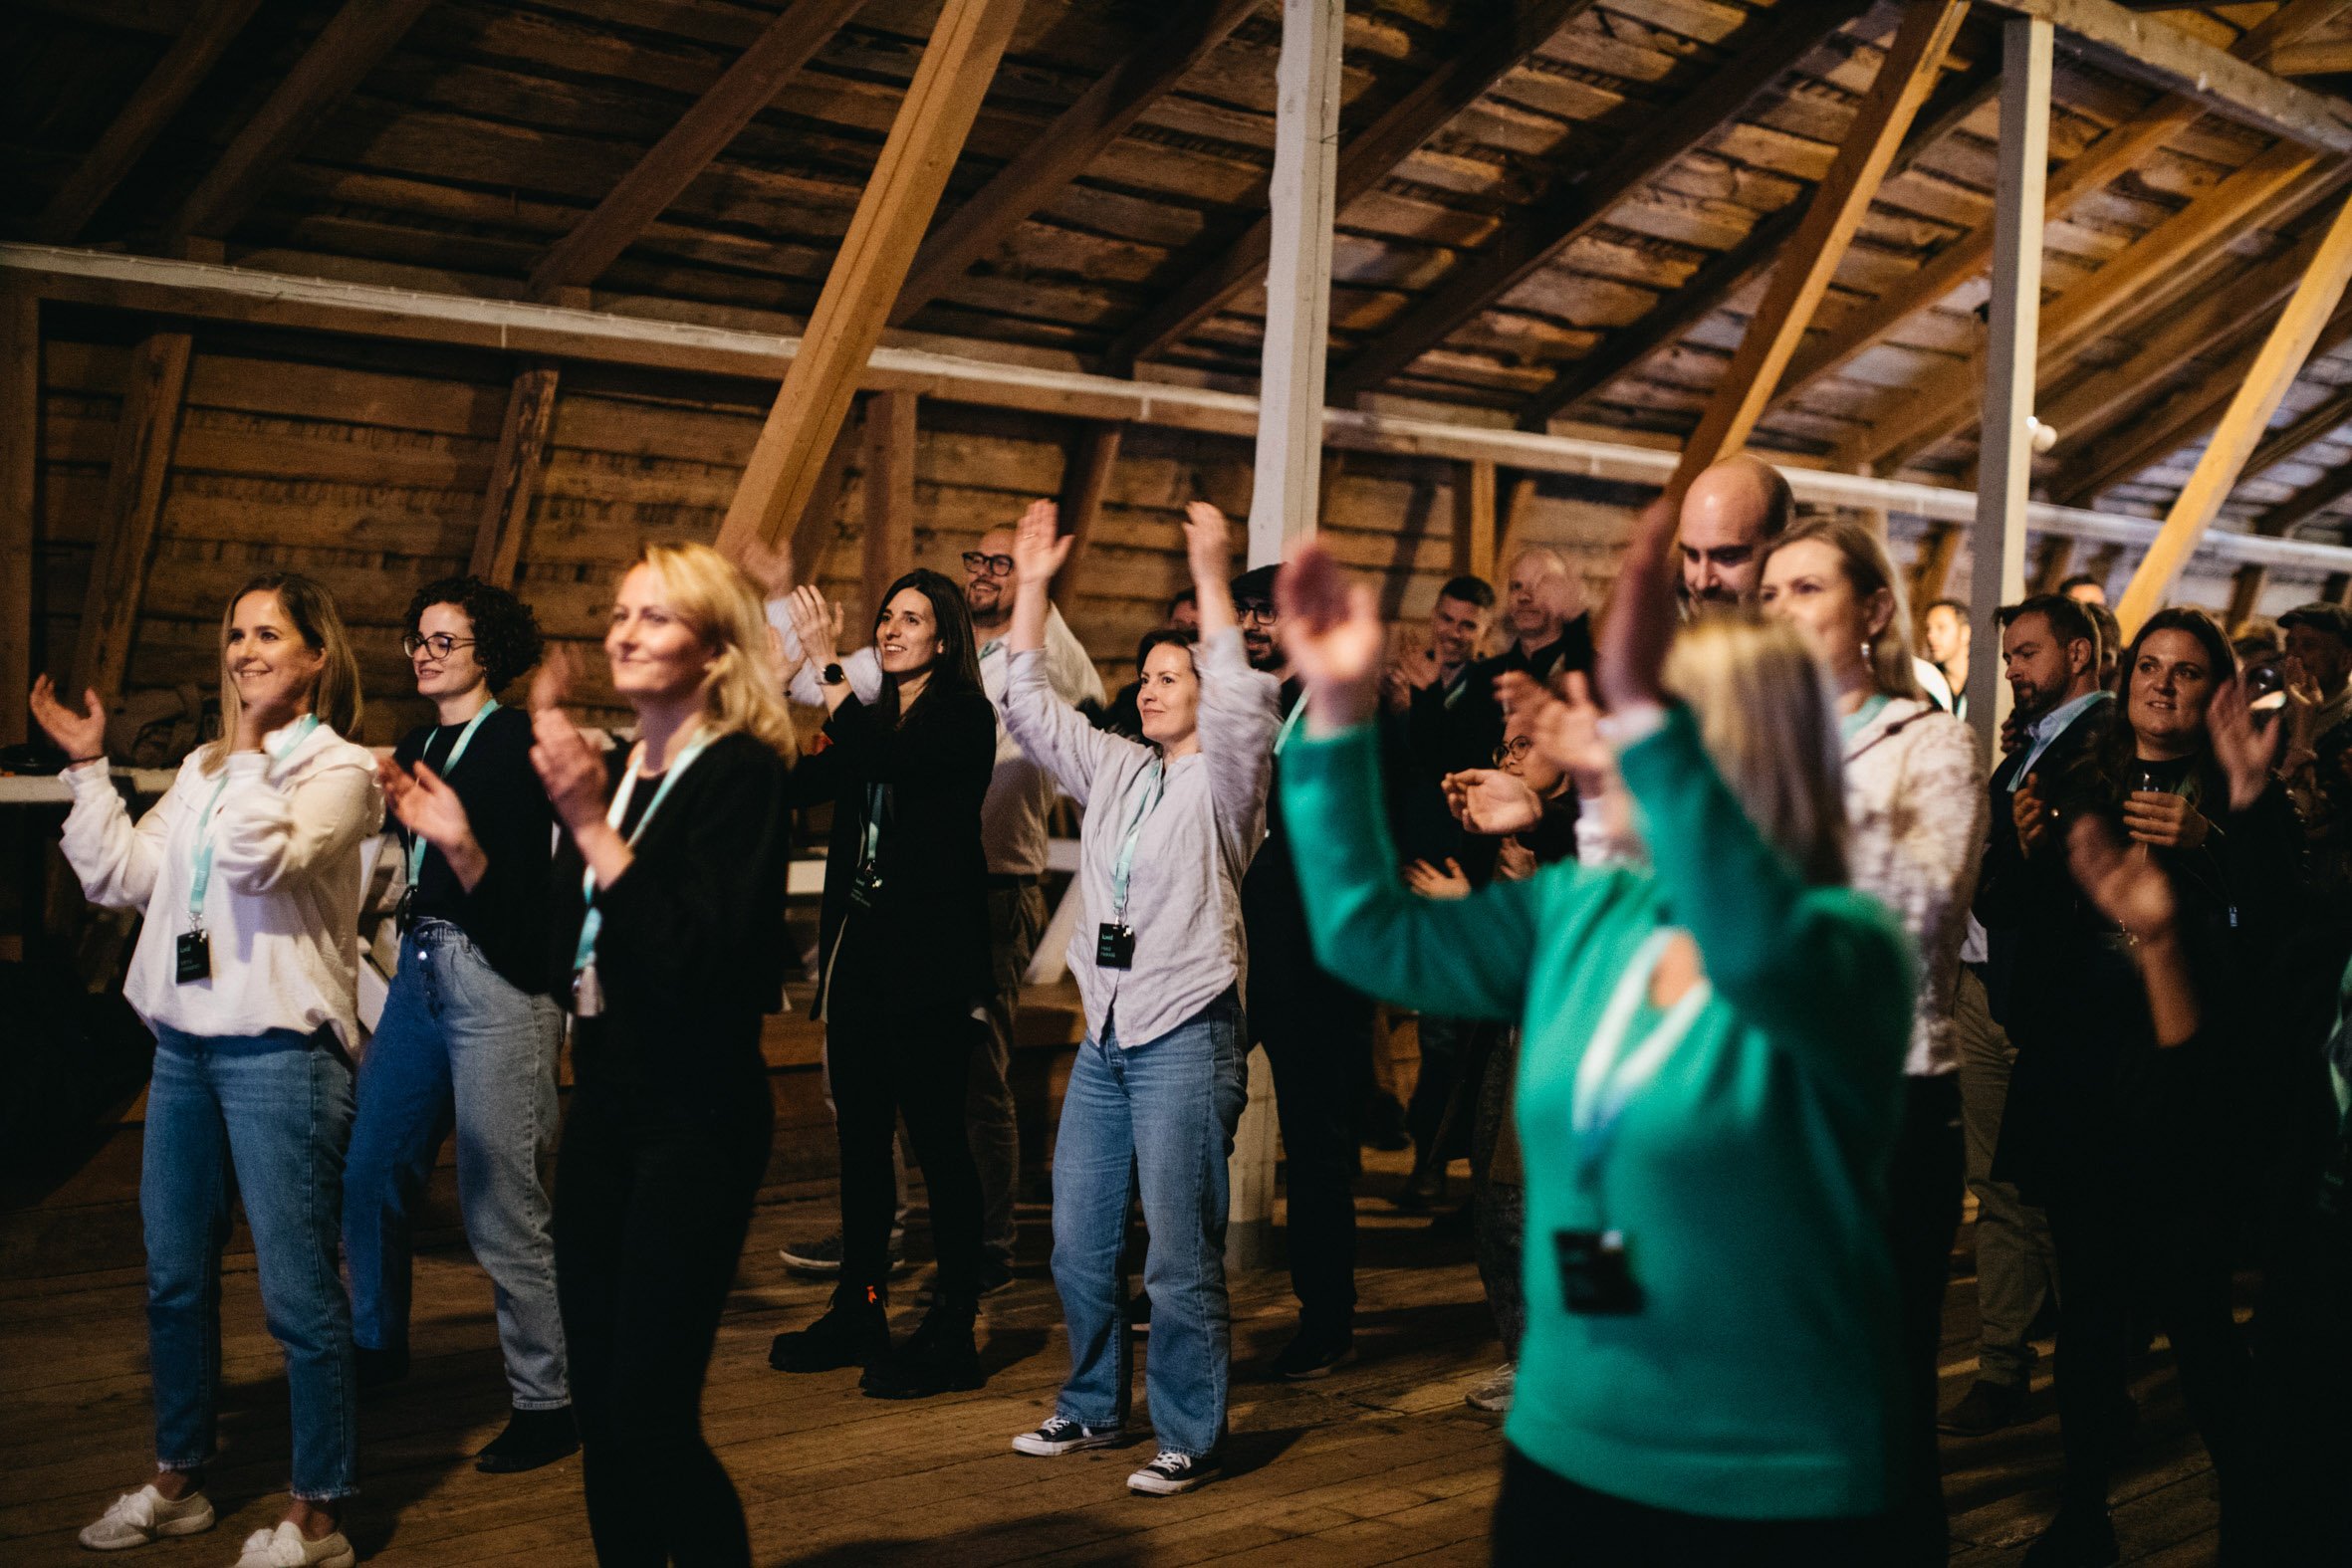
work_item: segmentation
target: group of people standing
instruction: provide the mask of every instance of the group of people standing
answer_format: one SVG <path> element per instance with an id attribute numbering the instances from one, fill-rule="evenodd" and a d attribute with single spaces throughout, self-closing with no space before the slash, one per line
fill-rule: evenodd
<path id="1" fill-rule="evenodd" d="M 982 1386 L 979 1303 L 1010 1281 L 1019 1148 L 1008 1076 L 1021 981 L 1041 935 L 1048 814 L 1058 791 L 1082 809 L 1069 961 L 1085 1013 L 1053 1158 L 1053 1262 L 1072 1363 L 1052 1415 L 1011 1447 L 1044 1458 L 1128 1443 L 1122 1254 L 1141 1204 L 1153 1454 L 1126 1485 L 1165 1496 L 1214 1477 L 1226 1437 L 1231 1351 L 1224 1268 L 1228 1163 L 1253 1043 L 1268 1049 L 1286 1152 L 1296 1330 L 1269 1370 L 1315 1379 L 1354 1356 L 1354 1193 L 1379 1001 L 1419 1012 L 1408 1207 L 1436 1203 L 1456 1152 L 1471 1153 L 1480 1267 L 1508 1361 L 1470 1400 L 1510 1414 L 1497 1559 L 1550 1562 L 1569 1538 L 1611 1561 L 1941 1563 L 1948 1551 L 1936 1434 L 2009 1416 L 2027 1355 L 2000 1246 L 2040 1244 L 2057 1279 L 2066 1497 L 2033 1568 L 2114 1561 L 2106 1488 L 2125 1432 L 2136 1307 L 2163 1323 L 2223 1485 L 2225 1552 L 2250 1552 L 2257 1387 L 2230 1312 L 2234 1188 L 2223 1135 L 2297 1125 L 2263 1170 L 2287 1356 L 2327 1343 L 2319 1173 L 2340 1151 L 2352 1051 L 2325 1042 L 2348 941 L 2352 616 L 2322 605 L 2289 617 L 2289 699 L 2272 714 L 2249 706 L 2230 643 L 2202 611 L 2165 610 L 2119 652 L 2076 598 L 2037 596 L 2001 612 L 2001 659 L 2018 711 L 1991 779 L 1957 708 L 1970 628 L 1940 603 L 1918 660 L 1903 583 L 1876 535 L 1849 520 L 1801 520 L 1772 468 L 1734 458 L 1642 516 L 1599 629 L 1564 559 L 1540 547 L 1440 591 L 1426 647 L 1393 661 L 1377 610 L 1320 550 L 1234 577 L 1227 520 L 1195 502 L 1184 525 L 1190 587 L 1112 705 L 1049 596 L 1069 549 L 1047 502 L 966 554 L 964 582 L 916 569 L 885 590 L 861 647 L 787 558 L 651 545 L 622 578 L 603 646 L 637 739 L 606 748 L 563 713 L 575 672 L 512 594 L 465 577 L 420 592 L 403 642 L 434 718 L 381 761 L 356 745 L 357 664 L 330 597 L 299 575 L 257 577 L 223 616 L 223 732 L 134 822 L 104 766 L 104 709 L 33 694 L 75 792 L 64 847 L 91 898 L 147 915 L 124 991 L 158 1037 L 143 1176 L 157 1468 L 82 1535 L 107 1550 L 209 1528 L 221 1253 L 233 1188 L 244 1200 L 294 1410 L 293 1495 L 284 1522 L 247 1540 L 239 1568 L 349 1562 L 358 1394 L 406 1375 L 410 1215 L 452 1131 L 467 1236 L 493 1282 L 514 1415 L 479 1466 L 522 1471 L 582 1450 L 591 1533 L 605 1563 L 749 1562 L 742 1505 L 700 1431 L 701 1386 L 773 1138 L 760 1020 L 781 1005 L 793 812 L 830 805 L 816 992 L 840 1160 L 839 1232 L 798 1258 L 836 1276 L 825 1311 L 771 1346 L 782 1373 L 857 1368 L 868 1396 L 904 1400 Z M 1936 1353 L 1964 1183 L 1979 1196 L 1986 1382 L 1939 1412 Z M 399 970 L 371 1040 L 355 1017 L 355 940 L 375 835 L 388 808 L 403 865 Z M 887 1309 L 904 1204 L 899 1121 L 925 1174 L 937 1276 L 918 1327 L 894 1343 Z M 548 1191 L 566 1013 L 577 1082 Z M 826 710 L 822 741 L 802 752 L 786 697 Z M 2262 1396 L 2289 1429 L 2312 1409 L 2309 1382 Z M 2281 1541 L 2327 1526 L 2286 1507 L 2266 1527 Z M 497 699 L 537 664 L 527 709 Z M 1512 640 L 1480 658 L 1498 611 Z"/>

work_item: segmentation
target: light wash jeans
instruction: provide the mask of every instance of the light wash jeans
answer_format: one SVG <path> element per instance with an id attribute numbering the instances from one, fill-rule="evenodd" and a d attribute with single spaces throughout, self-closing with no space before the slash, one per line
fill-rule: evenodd
<path id="1" fill-rule="evenodd" d="M 1230 1363 L 1230 1324 L 1223 1251 L 1230 1200 L 1227 1161 L 1247 1093 L 1239 1003 L 1230 992 L 1185 1023 L 1133 1049 L 1119 1048 L 1114 1026 L 1080 1044 L 1067 1084 L 1053 1167 L 1054 1274 L 1070 1340 L 1072 1371 L 1058 1400 L 1058 1414 L 1099 1430 L 1117 1421 L 1121 1397 L 1117 1336 L 1125 1330 L 1116 1272 L 1125 1236 L 1131 1165 L 1137 1177 L 1149 1239 L 1144 1275 L 1152 1306 L 1146 1394 L 1159 1447 L 1195 1456 L 1213 1453 L 1224 1436 Z"/>
<path id="2" fill-rule="evenodd" d="M 332 1033 L 277 1030 L 257 1036 L 195 1036 L 159 1026 L 145 1120 L 141 1188 L 157 1462 L 165 1470 L 197 1470 L 214 1459 L 220 1368 L 220 1260 L 230 1231 L 232 1184 L 243 1205 L 254 1243 L 267 1325 L 285 1354 L 292 1419 L 292 1493 L 311 1502 L 340 1498 L 355 1490 L 356 1393 L 349 1306 L 337 1274 L 337 1229 L 345 1152 L 353 1115 L 352 1069 Z"/>
<path id="3" fill-rule="evenodd" d="M 493 1282 L 500 1339 L 515 1408 L 553 1410 L 570 1404 L 547 1191 L 541 1176 L 558 1126 L 556 1063 L 564 1017 L 552 998 L 524 993 L 498 974 L 460 927 L 428 918 L 409 931 L 382 1014 L 360 1069 L 343 1212 L 356 1343 L 377 1351 L 406 1348 L 410 1309 L 410 1216 L 444 1141 L 456 1130 L 459 1198 L 468 1243 Z"/>

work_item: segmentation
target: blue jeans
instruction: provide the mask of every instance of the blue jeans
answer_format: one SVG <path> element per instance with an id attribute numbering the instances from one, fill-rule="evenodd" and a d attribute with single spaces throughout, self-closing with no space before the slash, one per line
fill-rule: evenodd
<path id="1" fill-rule="evenodd" d="M 254 1242 L 267 1326 L 284 1351 L 292 1412 L 292 1490 L 295 1497 L 325 1502 L 353 1492 L 356 1402 L 350 1311 L 336 1268 L 343 1162 L 353 1114 L 352 1070 L 332 1034 L 278 1030 L 256 1036 L 193 1036 L 159 1026 L 144 1132 L 141 1197 L 158 1465 L 169 1470 L 199 1469 L 213 1459 L 220 1365 L 220 1258 L 230 1231 L 232 1185 L 241 1198 Z"/>
<path id="2" fill-rule="evenodd" d="M 376 1351 L 406 1348 L 410 1307 L 410 1216 L 444 1141 L 456 1130 L 458 1191 L 466 1233 L 476 1258 L 493 1280 L 500 1339 L 514 1407 L 529 1411 L 568 1406 L 565 1342 L 557 1296 L 549 1195 L 540 1175 L 557 1127 L 556 1062 L 563 1015 L 551 998 L 524 993 L 497 973 L 460 927 L 427 918 L 408 933 L 376 1033 L 360 1068 L 343 1211 L 356 1343 Z"/>
<path id="3" fill-rule="evenodd" d="M 1125 1328 L 1117 1289 L 1117 1266 L 1124 1243 L 1131 1166 L 1136 1173 L 1149 1239 L 1144 1280 L 1153 1306 L 1146 1395 L 1160 1447 L 1196 1456 L 1214 1452 L 1224 1435 L 1230 1362 L 1230 1320 L 1224 1268 L 1224 1243 L 1230 1203 L 1227 1161 L 1247 1093 L 1239 1003 L 1230 992 L 1197 1015 L 1157 1038 L 1128 1050 L 1118 1047 L 1113 1026 L 1081 1043 L 1067 1084 L 1053 1167 L 1054 1274 L 1070 1339 L 1072 1371 L 1058 1400 L 1058 1414 L 1090 1427 L 1105 1428 L 1117 1421 L 1121 1394 L 1117 1337 Z"/>

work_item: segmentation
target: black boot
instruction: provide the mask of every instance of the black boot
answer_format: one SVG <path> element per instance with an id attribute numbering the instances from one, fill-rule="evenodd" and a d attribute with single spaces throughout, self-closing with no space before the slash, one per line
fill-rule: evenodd
<path id="1" fill-rule="evenodd" d="M 406 1348 L 380 1349 L 364 1346 L 354 1346 L 354 1353 L 358 1387 L 361 1392 L 370 1392 L 396 1384 L 405 1379 L 409 1371 L 410 1357 Z"/>
<path id="2" fill-rule="evenodd" d="M 770 1365 L 778 1371 L 810 1373 L 855 1366 L 872 1366 L 889 1352 L 886 1289 L 876 1286 L 843 1285 L 836 1288 L 827 1311 L 806 1329 L 778 1334 L 771 1344 Z"/>
<path id="3" fill-rule="evenodd" d="M 476 1469 L 488 1473 L 517 1473 L 535 1469 L 569 1456 L 581 1447 L 574 1414 L 569 1406 L 546 1410 L 514 1410 L 507 1428 L 476 1456 Z"/>
<path id="4" fill-rule="evenodd" d="M 973 1336 L 977 1301 L 941 1296 L 906 1343 L 870 1365 L 859 1385 L 869 1398 L 900 1400 L 924 1398 L 945 1392 L 981 1389 L 985 1382 Z"/>
<path id="5" fill-rule="evenodd" d="M 2069 1500 L 2062 1505 L 2045 1532 L 2028 1547 L 2022 1558 L 2023 1568 L 2105 1568 L 2119 1561 L 2119 1546 L 2105 1505 Z"/>

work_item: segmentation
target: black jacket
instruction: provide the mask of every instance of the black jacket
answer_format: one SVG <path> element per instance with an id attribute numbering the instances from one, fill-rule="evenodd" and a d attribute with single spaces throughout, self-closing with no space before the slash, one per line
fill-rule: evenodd
<path id="1" fill-rule="evenodd" d="M 546 993 L 570 972 L 548 968 L 548 881 L 554 813 L 529 756 L 533 743 L 532 719 L 524 708 L 500 708 L 483 719 L 453 772 L 445 764 L 463 727 L 420 726 L 395 747 L 394 757 L 404 768 L 423 760 L 444 778 L 458 795 L 487 860 L 484 874 L 471 891 L 465 889 L 438 850 L 427 846 L 409 904 L 411 918 L 440 918 L 459 926 L 501 976 L 526 993 Z"/>

